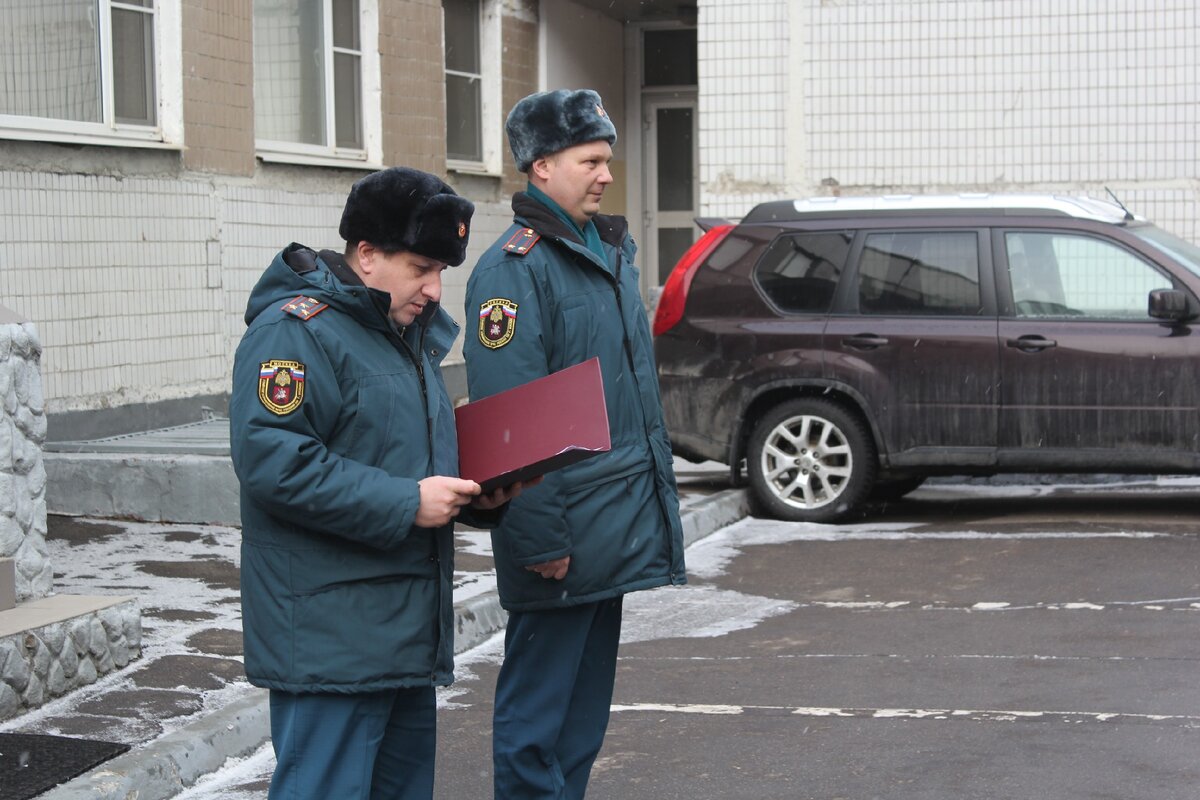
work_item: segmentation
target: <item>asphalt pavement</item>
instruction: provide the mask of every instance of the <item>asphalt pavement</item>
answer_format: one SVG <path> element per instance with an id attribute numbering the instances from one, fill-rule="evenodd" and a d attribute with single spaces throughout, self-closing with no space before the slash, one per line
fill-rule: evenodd
<path id="1" fill-rule="evenodd" d="M 745 518 L 688 548 L 689 585 L 681 591 L 628 596 L 609 737 L 592 773 L 588 800 L 1193 800 L 1200 795 L 1200 535 L 1200 480 L 1189 478 L 1059 486 L 931 485 L 861 521 L 831 527 Z M 464 656 L 461 676 L 440 713 L 438 800 L 490 797 L 489 725 L 501 647 L 496 642 Z"/>
<path id="2" fill-rule="evenodd" d="M 1194 796 L 1200 773 L 1193 756 L 1200 731 L 1200 694 L 1195 688 L 1200 597 L 1200 540 L 1195 523 L 1200 479 L 1150 479 L 1077 486 L 933 483 L 859 524 L 825 527 L 745 519 L 745 499 L 720 466 L 678 463 L 691 583 L 628 597 L 613 723 L 588 796 L 600 800 L 660 800 L 937 798 L 1183 800 Z M 132 751 L 42 796 L 41 800 L 106 799 L 263 800 L 272 765 L 264 692 L 247 685 L 242 672 L 238 575 L 239 533 L 236 528 L 52 517 L 49 539 L 57 592 L 136 594 L 143 608 L 143 656 L 125 669 L 0 726 L 0 731 L 56 734 L 129 743 Z M 458 535 L 455 599 L 460 621 L 456 685 L 440 691 L 438 800 L 489 797 L 490 696 L 503 647 L 487 533 L 463 529 Z"/>
<path id="3" fill-rule="evenodd" d="M 235 527 L 151 523 L 50 515 L 47 536 L 56 593 L 134 595 L 142 608 L 142 655 L 129 666 L 21 716 L 0 723 L 0 732 L 48 734 L 131 744 L 131 751 L 39 796 L 43 800 L 156 800 L 175 796 L 233 760 L 270 750 L 266 693 L 246 682 L 242 661 L 239 567 L 240 532 Z M 456 531 L 456 651 L 461 653 L 482 644 L 503 628 L 505 616 L 497 600 L 488 533 L 469 529 Z M 727 469 L 717 464 L 693 465 L 676 461 L 686 539 L 689 544 L 746 515 L 745 493 L 729 487 Z"/>
<path id="4" fill-rule="evenodd" d="M 743 518 L 688 548 L 689 585 L 628 595 L 611 724 L 588 788 L 591 800 L 1193 800 L 1200 777 L 1196 751 L 1200 731 L 1200 530 L 1200 478 L 1054 484 L 932 484 L 863 520 L 835 527 Z M 503 640 L 498 636 L 459 656 L 455 685 L 440 692 L 437 800 L 490 798 L 490 722 Z M 208 776 L 178 800 L 264 800 L 273 761 L 269 746 Z"/>

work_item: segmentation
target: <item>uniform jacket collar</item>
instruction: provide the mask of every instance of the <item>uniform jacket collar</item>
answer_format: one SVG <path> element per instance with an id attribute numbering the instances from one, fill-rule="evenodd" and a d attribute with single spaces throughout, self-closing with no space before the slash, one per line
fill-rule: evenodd
<path id="1" fill-rule="evenodd" d="M 587 252 L 578 230 L 567 225 L 552 211 L 525 192 L 517 192 L 512 195 L 512 210 L 518 221 L 537 231 L 543 236 L 552 236 L 564 241 L 573 242 L 580 247 L 582 252 Z M 632 244 L 629 239 L 629 223 L 622 217 L 599 212 L 592 220 L 600 234 L 600 241 L 614 247 L 625 248 Z"/>
<path id="2" fill-rule="evenodd" d="M 278 253 L 251 293 L 244 316 L 247 324 L 272 307 L 280 307 L 298 296 L 307 296 L 328 304 L 330 308 L 354 317 L 364 327 L 385 333 L 392 332 L 399 333 L 388 317 L 390 297 L 387 293 L 366 287 L 335 250 L 317 251 L 294 242 Z M 425 327 L 425 342 L 442 354 L 448 350 L 458 332 L 458 326 L 439 304 L 432 308 L 427 307 L 421 318 L 410 328 L 409 334 L 421 332 L 410 329 Z"/>

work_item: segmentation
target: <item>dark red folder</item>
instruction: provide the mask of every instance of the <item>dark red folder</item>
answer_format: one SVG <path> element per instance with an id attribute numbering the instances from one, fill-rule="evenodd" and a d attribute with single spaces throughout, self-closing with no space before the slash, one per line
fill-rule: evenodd
<path id="1" fill-rule="evenodd" d="M 587 361 L 455 409 L 459 451 L 460 476 L 478 482 L 485 493 L 516 482 L 533 478 L 611 449 L 608 421 L 599 358 L 593 358 Z"/>

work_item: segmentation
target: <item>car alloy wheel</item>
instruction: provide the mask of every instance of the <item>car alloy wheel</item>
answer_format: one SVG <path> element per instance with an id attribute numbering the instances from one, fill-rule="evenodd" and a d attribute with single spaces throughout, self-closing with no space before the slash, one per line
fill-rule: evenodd
<path id="1" fill-rule="evenodd" d="M 760 420 L 751 437 L 747 460 L 751 486 L 760 505 L 770 516 L 799 521 L 832 521 L 852 512 L 864 501 L 876 471 L 874 447 L 862 421 L 837 404 L 823 399 L 797 399 L 778 405 Z"/>

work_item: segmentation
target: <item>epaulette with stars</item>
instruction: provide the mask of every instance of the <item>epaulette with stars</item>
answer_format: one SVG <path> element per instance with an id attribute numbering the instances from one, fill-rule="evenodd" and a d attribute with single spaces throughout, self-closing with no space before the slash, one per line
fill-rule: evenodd
<path id="1" fill-rule="evenodd" d="M 302 320 L 307 321 L 322 311 L 329 307 L 327 303 L 322 302 L 316 299 L 302 295 L 295 298 L 281 307 L 281 310 Z"/>
<path id="2" fill-rule="evenodd" d="M 507 243 L 502 246 L 502 250 L 522 256 L 526 255 L 540 239 L 540 234 L 530 228 L 522 228 L 513 235 Z"/>

